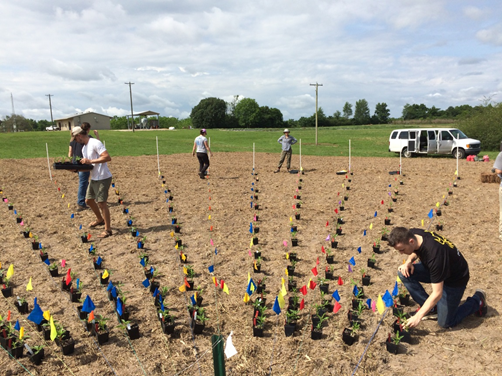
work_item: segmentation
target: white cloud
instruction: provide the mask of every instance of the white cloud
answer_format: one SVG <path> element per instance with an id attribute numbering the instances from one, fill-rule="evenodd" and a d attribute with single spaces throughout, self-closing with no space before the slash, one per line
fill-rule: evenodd
<path id="1" fill-rule="evenodd" d="M 481 30 L 476 34 L 476 36 L 481 42 L 494 45 L 497 46 L 502 46 L 502 23 L 499 23 L 494 26 L 490 28 Z"/>
<path id="2" fill-rule="evenodd" d="M 212 96 L 231 101 L 234 95 L 256 99 L 260 105 L 279 108 L 286 119 L 312 115 L 315 107 L 315 89 L 309 85 L 316 82 L 324 84 L 319 89 L 319 104 L 328 115 L 342 109 L 343 104 L 366 98 L 373 113 L 376 102 L 387 102 L 393 116 L 400 116 L 404 103 L 423 103 L 442 108 L 462 102 L 474 105 L 484 96 L 501 90 L 499 66 L 501 61 L 502 27 L 498 17 L 502 12 L 502 3 L 460 6 L 457 0 L 392 0 L 381 2 L 370 0 L 305 2 L 278 0 L 273 2 L 262 0 L 242 2 L 222 0 L 217 3 L 204 0 L 176 1 L 154 0 L 52 1 L 50 7 L 35 0 L 21 0 L 0 4 L 0 32 L 3 38 L 0 66 L 0 117 L 10 113 L 10 92 L 14 94 L 17 112 L 38 118 L 50 118 L 46 94 L 52 93 L 54 117 L 70 115 L 77 108 L 92 108 L 118 115 L 130 113 L 129 88 L 124 82 L 135 82 L 132 88 L 135 111 L 152 110 L 164 114 L 186 116 L 201 99 Z"/>

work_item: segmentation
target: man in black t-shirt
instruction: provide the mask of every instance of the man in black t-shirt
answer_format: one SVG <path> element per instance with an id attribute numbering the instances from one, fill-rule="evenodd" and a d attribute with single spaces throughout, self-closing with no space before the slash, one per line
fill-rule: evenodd
<path id="1" fill-rule="evenodd" d="M 416 327 L 421 321 L 437 311 L 438 324 L 445 328 L 454 327 L 470 314 L 476 313 L 480 316 L 485 316 L 487 312 L 486 295 L 483 290 L 477 290 L 473 296 L 468 298 L 465 303 L 459 306 L 469 278 L 469 268 L 465 259 L 453 243 L 439 234 L 419 229 L 407 229 L 403 227 L 395 227 L 389 235 L 389 244 L 402 254 L 408 255 L 407 261 L 398 268 L 398 275 L 413 298 L 421 307 L 406 323 L 408 327 Z M 432 291 L 430 295 L 426 292 L 421 283 L 431 283 Z M 415 263 L 419 258 L 420 262 Z"/>

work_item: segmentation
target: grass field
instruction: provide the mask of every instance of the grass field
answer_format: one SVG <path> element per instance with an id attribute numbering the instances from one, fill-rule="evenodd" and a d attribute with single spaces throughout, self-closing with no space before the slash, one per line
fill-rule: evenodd
<path id="1" fill-rule="evenodd" d="M 402 126 L 390 125 L 373 125 L 369 126 L 352 126 L 329 128 L 318 128 L 318 146 L 315 146 L 315 128 L 292 129 L 291 135 L 302 141 L 302 155 L 331 156 L 348 156 L 348 146 L 351 139 L 352 157 L 397 157 L 397 154 L 388 152 L 388 139 L 391 131 Z M 166 154 L 191 153 L 194 138 L 199 134 L 199 130 L 151 131 L 113 131 L 100 131 L 100 136 L 112 156 L 129 156 L 156 155 L 156 135 L 159 140 L 159 154 Z M 0 134 L 0 158 L 37 158 L 46 156 L 46 144 L 47 142 L 50 157 L 68 155 L 69 132 L 28 132 Z M 249 130 L 241 129 L 237 130 L 208 130 L 212 152 L 250 152 L 254 142 L 256 152 L 265 152 L 280 153 L 280 146 L 276 141 L 282 134 L 282 129 L 271 129 Z M 489 155 L 492 160 L 496 157 L 497 152 L 481 153 Z M 294 148 L 294 153 L 299 153 L 298 143 Z"/>

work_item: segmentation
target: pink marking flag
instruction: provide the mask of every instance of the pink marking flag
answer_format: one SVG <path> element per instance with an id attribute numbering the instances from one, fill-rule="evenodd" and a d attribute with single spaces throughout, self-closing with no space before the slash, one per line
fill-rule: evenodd
<path id="1" fill-rule="evenodd" d="M 64 258 L 63 260 L 62 258 L 61 263 L 62 268 L 64 268 L 66 264 L 66 260 Z"/>

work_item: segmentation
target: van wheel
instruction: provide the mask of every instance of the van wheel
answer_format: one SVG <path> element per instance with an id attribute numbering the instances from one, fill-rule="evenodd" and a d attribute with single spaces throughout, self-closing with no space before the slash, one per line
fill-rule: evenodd
<path id="1" fill-rule="evenodd" d="M 464 149 L 458 148 L 457 148 L 453 150 L 452 154 L 456 159 L 458 153 L 458 159 L 464 159 L 466 154 Z"/>
<path id="2" fill-rule="evenodd" d="M 405 158 L 409 158 L 412 157 L 412 153 L 408 151 L 408 149 L 409 148 L 405 147 L 402 149 L 402 153 Z"/>

